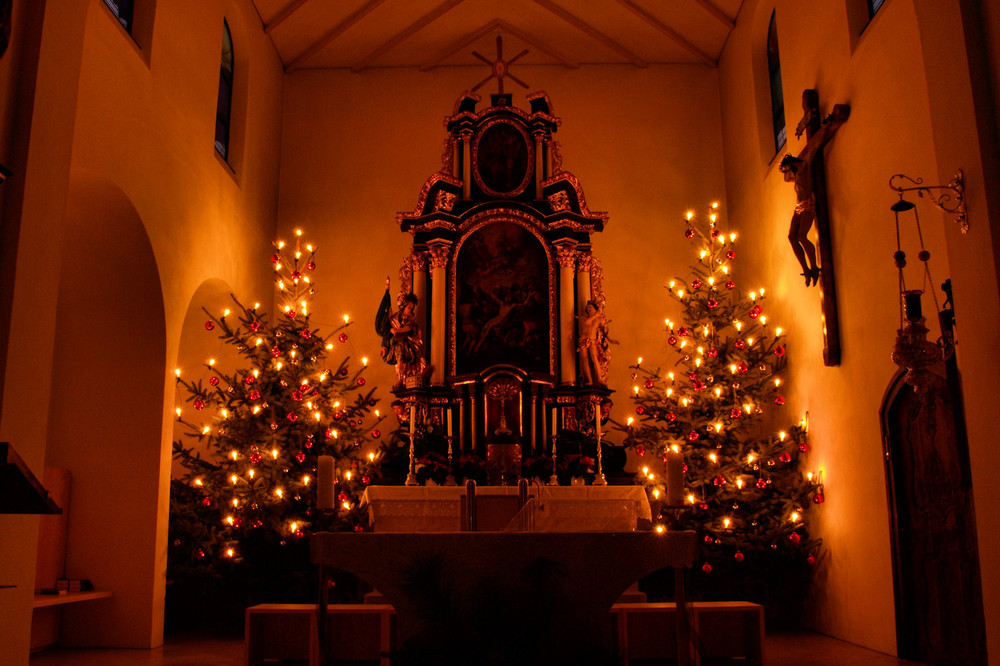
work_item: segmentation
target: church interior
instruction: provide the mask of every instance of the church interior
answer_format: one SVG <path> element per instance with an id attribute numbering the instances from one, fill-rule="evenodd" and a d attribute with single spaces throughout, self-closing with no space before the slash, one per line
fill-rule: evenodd
<path id="1" fill-rule="evenodd" d="M 26 664 L 39 645 L 150 650 L 164 645 L 171 483 L 184 473 L 174 456 L 181 411 L 192 413 L 179 377 L 203 377 L 206 358 L 240 361 L 210 330 L 234 300 L 281 318 L 274 240 L 308 238 L 310 326 L 331 331 L 330 356 L 350 359 L 380 402 L 379 430 L 413 437 L 416 418 L 435 424 L 460 453 L 512 445 L 553 458 L 557 426 L 596 437 L 598 456 L 622 450 L 625 485 L 645 463 L 625 424 L 644 414 L 640 367 L 667 367 L 682 312 L 675 281 L 692 284 L 692 215 L 740 241 L 729 254 L 738 288 L 764 296 L 768 324 L 783 328 L 781 394 L 767 399 L 782 421 L 800 424 L 803 468 L 817 475 L 807 517 L 815 543 L 801 627 L 886 655 L 935 664 L 1000 664 L 1000 573 L 987 554 L 1000 548 L 1000 510 L 986 495 L 1000 472 L 989 377 L 1000 377 L 1000 198 L 1000 122 L 1000 5 L 986 0 L 512 0 L 211 0 L 0 0 L 0 395 L 0 465 L 0 664 Z M 412 358 L 377 326 L 383 294 L 401 314 L 411 293 L 424 339 Z M 100 598 L 60 605 L 37 594 L 54 578 L 91 582 Z M 23 508 L 27 490 L 64 508 L 53 539 L 40 509 Z M 600 358 L 589 355 L 602 339 L 584 321 L 608 324 Z M 712 575 L 696 556 L 686 576 Z"/>

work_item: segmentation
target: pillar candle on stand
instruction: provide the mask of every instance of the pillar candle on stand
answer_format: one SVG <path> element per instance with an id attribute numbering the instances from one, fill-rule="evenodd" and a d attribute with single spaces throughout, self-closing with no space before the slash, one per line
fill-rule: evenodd
<path id="1" fill-rule="evenodd" d="M 333 509 L 334 505 L 335 486 L 334 477 L 334 457 L 327 455 L 322 455 L 318 457 L 317 470 L 317 509 L 324 510 L 328 510 Z"/>
<path id="2" fill-rule="evenodd" d="M 595 429 L 596 436 L 599 440 L 601 436 L 601 422 L 600 403 L 595 403 Z"/>
<path id="3" fill-rule="evenodd" d="M 676 451 L 668 446 L 665 453 L 666 457 L 667 475 L 667 487 L 666 489 L 668 506 L 680 506 L 683 501 L 683 457 L 680 451 Z"/>

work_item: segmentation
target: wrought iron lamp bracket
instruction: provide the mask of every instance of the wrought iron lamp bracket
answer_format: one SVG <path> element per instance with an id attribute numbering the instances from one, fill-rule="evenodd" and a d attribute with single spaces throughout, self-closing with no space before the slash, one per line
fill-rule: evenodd
<path id="1" fill-rule="evenodd" d="M 890 188 L 899 193 L 900 201 L 895 205 L 901 207 L 897 210 L 906 210 L 914 206 L 903 199 L 903 192 L 916 191 L 920 197 L 926 197 L 939 209 L 944 212 L 955 216 L 962 233 L 966 234 L 969 228 L 964 191 L 964 174 L 960 168 L 949 184 L 941 185 L 923 185 L 923 178 L 912 178 L 903 174 L 897 174 L 892 176 L 889 181 Z M 893 183 L 897 179 L 904 179 L 915 185 L 911 187 L 903 187 Z M 936 197 L 933 190 L 943 190 Z"/>

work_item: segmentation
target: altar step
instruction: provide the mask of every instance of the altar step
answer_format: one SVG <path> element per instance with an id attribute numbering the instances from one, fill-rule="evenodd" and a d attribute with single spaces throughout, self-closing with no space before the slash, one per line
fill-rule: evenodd
<path id="1" fill-rule="evenodd" d="M 693 661 L 693 666 L 733 664 L 764 666 L 764 630 L 763 607 L 749 602 L 689 602 L 692 638 L 700 645 L 700 652 Z M 317 606 L 313 604 L 262 604 L 246 609 L 245 642 L 246 666 L 261 666 L 265 664 L 306 664 L 318 666 L 317 625 Z M 612 606 L 607 629 L 609 642 L 622 657 L 622 666 L 643 666 L 650 664 L 676 663 L 676 605 L 671 602 L 619 602 Z M 390 656 L 395 648 L 395 613 L 391 605 L 380 603 L 334 604 L 328 606 L 331 642 L 331 664 L 359 666 L 391 666 Z"/>

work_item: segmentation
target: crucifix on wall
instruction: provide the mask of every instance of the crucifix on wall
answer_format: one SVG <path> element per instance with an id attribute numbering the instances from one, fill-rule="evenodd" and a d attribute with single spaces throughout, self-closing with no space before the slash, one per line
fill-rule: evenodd
<path id="1" fill-rule="evenodd" d="M 836 366 L 840 364 L 839 320 L 837 307 L 823 156 L 823 147 L 850 115 L 850 106 L 841 104 L 835 105 L 832 112 L 821 120 L 817 90 L 805 89 L 802 99 L 804 114 L 796 129 L 796 138 L 806 133 L 806 147 L 796 156 L 787 153 L 780 163 L 779 169 L 785 176 L 785 180 L 794 184 L 796 196 L 796 204 L 792 217 L 788 237 L 796 257 L 802 267 L 806 285 L 819 287 L 823 324 L 825 366 Z M 815 221 L 818 244 L 814 243 L 807 237 Z"/>

